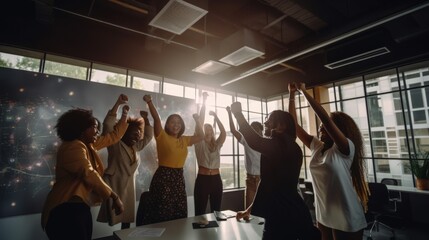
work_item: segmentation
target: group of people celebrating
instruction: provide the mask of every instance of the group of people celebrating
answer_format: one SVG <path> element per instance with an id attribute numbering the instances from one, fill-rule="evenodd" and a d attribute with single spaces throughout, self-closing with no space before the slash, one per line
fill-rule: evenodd
<path id="1" fill-rule="evenodd" d="M 214 111 L 209 112 L 220 132 L 217 138 L 213 126 L 205 122 L 207 93 L 202 94 L 203 99 L 199 113 L 194 114 L 195 130 L 194 135 L 184 135 L 185 123 L 179 114 L 168 115 L 163 128 L 159 115 L 150 95 L 143 97 L 154 123 L 151 127 L 147 111 L 141 111 L 139 118 L 128 117 L 128 97 L 122 93 L 104 120 L 101 134 L 101 123 L 87 109 L 71 109 L 60 116 L 55 127 L 62 143 L 58 149 L 56 167 L 56 180 L 46 200 L 42 216 L 42 226 L 50 239 L 92 239 L 92 221 L 90 206 L 102 203 L 97 220 L 112 225 L 121 223 L 123 228 L 129 228 L 135 217 L 135 174 L 140 161 L 139 152 L 155 137 L 159 165 L 152 179 L 143 214 L 143 225 L 188 217 L 183 165 L 184 166 L 189 147 L 194 145 L 198 168 L 194 191 L 195 215 L 204 215 L 209 201 L 212 212 L 221 210 L 222 193 L 223 189 L 220 171 L 220 151 L 226 139 L 226 130 Z M 249 124 L 243 114 L 240 101 L 226 107 L 231 134 L 244 146 L 247 172 L 245 210 L 237 212 L 236 220 L 249 220 L 251 214 L 265 218 L 263 239 L 347 240 L 362 239 L 364 229 L 367 225 L 364 214 L 369 192 L 365 179 L 363 165 L 363 141 L 359 128 L 350 116 L 342 112 L 329 113 L 307 92 L 304 83 L 289 83 L 289 111 L 276 110 L 270 113 L 263 124 L 256 122 Z M 316 224 L 314 224 L 309 210 L 297 189 L 298 181 L 303 161 L 302 150 L 296 142 L 297 137 L 311 151 L 310 172 L 314 183 Z M 297 122 L 295 106 L 295 97 L 297 90 L 303 95 L 321 122 L 318 137 L 309 135 Z M 97 151 L 105 147 L 109 150 L 106 169 Z M 120 119 L 115 116 L 122 105 L 122 113 Z M 240 129 L 235 129 L 233 115 Z"/>

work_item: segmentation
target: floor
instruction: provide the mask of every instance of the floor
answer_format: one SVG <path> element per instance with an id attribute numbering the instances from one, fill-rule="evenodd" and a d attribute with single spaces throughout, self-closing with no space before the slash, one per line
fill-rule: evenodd
<path id="1" fill-rule="evenodd" d="M 394 231 L 395 235 L 394 239 L 399 240 L 428 240 L 429 238 L 429 230 L 427 226 L 403 226 L 405 227 L 395 228 Z M 372 235 L 372 239 L 375 240 L 391 240 L 393 235 L 391 231 L 380 225 L 378 233 L 377 231 L 373 231 Z M 364 236 L 363 240 L 368 240 L 369 234 L 369 230 L 365 230 L 364 232 Z"/>

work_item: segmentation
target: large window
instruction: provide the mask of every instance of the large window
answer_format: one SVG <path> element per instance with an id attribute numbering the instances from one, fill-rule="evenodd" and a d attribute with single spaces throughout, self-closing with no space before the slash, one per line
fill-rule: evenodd
<path id="1" fill-rule="evenodd" d="M 413 186 L 414 181 L 409 169 L 409 155 L 429 150 L 429 61 L 397 68 L 344 80 L 307 90 L 309 94 L 315 97 L 327 111 L 343 111 L 350 115 L 360 128 L 364 141 L 367 174 L 370 181 L 379 181 L 383 178 L 396 178 L 403 186 Z M 221 169 L 224 188 L 237 188 L 245 186 L 244 149 L 231 134 L 229 130 L 229 121 L 226 109 L 234 101 L 241 102 L 244 115 L 249 122 L 256 121 L 263 123 L 269 113 L 278 109 L 287 110 L 289 102 L 287 94 L 276 96 L 269 99 L 262 99 L 238 93 L 227 92 L 220 89 L 209 88 L 136 71 L 36 52 L 0 46 L 0 67 L 10 68 L 72 78 L 166 94 L 195 100 L 200 107 L 202 92 L 208 92 L 207 106 L 205 119 L 207 123 L 213 123 L 213 117 L 209 115 L 209 111 L 215 111 L 226 129 L 227 137 L 221 151 Z M 310 134 L 317 137 L 319 122 L 315 114 L 303 96 L 298 94 L 295 99 L 299 124 Z M 304 154 L 304 162 L 300 176 L 310 180 L 309 167 L 310 151 L 298 140 Z M 216 134 L 220 133 L 217 125 L 215 127 Z"/>
<path id="2" fill-rule="evenodd" d="M 418 152 L 429 151 L 429 128 L 428 119 L 429 108 L 428 101 L 429 86 L 428 62 L 410 66 L 376 73 L 358 78 L 337 82 L 330 85 L 317 87 L 312 90 L 318 98 L 324 108 L 328 111 L 344 111 L 352 117 L 359 127 L 364 138 L 367 174 L 369 181 L 379 181 L 383 178 L 396 178 L 403 186 L 413 186 L 413 178 L 409 170 L 409 155 Z M 301 124 L 307 132 L 313 135 L 317 135 L 317 129 L 313 127 L 318 125 L 318 121 L 314 118 L 314 114 L 301 100 L 297 106 L 297 115 Z M 302 148 L 306 155 L 308 160 L 308 149 Z"/>

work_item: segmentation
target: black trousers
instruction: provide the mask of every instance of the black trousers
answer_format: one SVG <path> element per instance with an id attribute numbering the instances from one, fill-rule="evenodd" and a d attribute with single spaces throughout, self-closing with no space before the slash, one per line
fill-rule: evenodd
<path id="1" fill-rule="evenodd" d="M 90 207 L 84 203 L 67 202 L 60 205 L 51 210 L 45 230 L 50 240 L 92 240 L 92 228 L 93 230 L 92 216 L 90 211 Z"/>
<path id="2" fill-rule="evenodd" d="M 215 211 L 220 211 L 221 207 L 222 196 L 223 190 L 223 186 L 220 174 L 214 175 L 204 175 L 198 174 L 196 179 L 194 191 L 194 195 L 195 213 L 196 216 L 201 215 L 206 213 L 206 209 L 209 198 L 210 200 L 210 204 L 211 212 Z"/>

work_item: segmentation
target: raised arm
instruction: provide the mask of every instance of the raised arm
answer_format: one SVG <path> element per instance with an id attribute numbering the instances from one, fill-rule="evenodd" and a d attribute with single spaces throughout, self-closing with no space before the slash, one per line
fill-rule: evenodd
<path id="1" fill-rule="evenodd" d="M 215 121 L 218 126 L 220 131 L 220 135 L 219 136 L 216 140 L 216 144 L 221 145 L 225 142 L 226 136 L 226 132 L 224 127 L 222 123 L 215 112 L 210 110 L 209 115 L 213 116 Z"/>
<path id="2" fill-rule="evenodd" d="M 203 101 L 201 106 L 199 116 L 199 120 L 202 127 L 204 124 L 205 118 L 206 106 L 206 102 L 208 94 L 208 93 L 205 92 L 201 95 L 203 95 Z M 201 127 L 201 130 L 196 123 L 195 129 L 195 133 L 196 132 L 200 130 L 203 131 Z M 204 134 L 204 132 L 201 133 Z M 197 134 L 199 134 L 198 132 Z"/>
<path id="3" fill-rule="evenodd" d="M 321 121 L 327 133 L 337 146 L 341 153 L 348 155 L 350 152 L 349 145 L 347 139 L 343 133 L 339 129 L 322 106 L 312 97 L 307 92 L 304 83 L 295 83 L 298 90 L 304 95 L 308 102 L 315 112 L 318 117 Z"/>
<path id="4" fill-rule="evenodd" d="M 236 130 L 232 116 L 231 109 L 228 105 L 228 107 L 226 109 L 228 113 L 229 122 L 230 128 L 230 130 L 234 137 L 240 142 L 242 137 L 242 135 Z"/>
<path id="5" fill-rule="evenodd" d="M 104 120 L 103 121 L 103 126 L 102 135 L 104 135 L 109 132 L 112 132 L 113 130 L 114 125 L 115 125 L 117 120 L 116 118 L 117 112 L 119 108 L 120 105 L 125 104 L 128 102 L 128 97 L 124 94 L 120 94 L 117 100 L 114 105 L 108 112 Z M 125 115 L 125 119 L 126 121 L 126 117 Z"/>
<path id="6" fill-rule="evenodd" d="M 203 95 L 203 100 L 200 111 L 199 116 L 200 121 L 202 125 L 204 124 L 205 120 L 206 104 L 207 99 L 208 95 L 208 94 L 209 93 L 205 92 L 201 95 Z"/>
<path id="7" fill-rule="evenodd" d="M 242 112 L 241 106 L 241 102 L 234 102 L 231 106 L 231 111 L 237 121 L 239 126 L 240 132 L 243 136 L 250 147 L 255 150 L 263 154 L 270 155 L 276 151 L 276 146 L 272 144 L 272 140 L 268 138 L 265 138 L 259 135 L 249 124 L 246 120 Z"/>
<path id="8" fill-rule="evenodd" d="M 289 86 L 289 112 L 293 117 L 295 121 L 296 131 L 297 137 L 303 142 L 305 146 L 309 148 L 312 140 L 313 136 L 309 135 L 298 123 L 296 114 L 295 99 L 295 94 L 297 90 L 295 83 L 290 83 Z"/>
<path id="9" fill-rule="evenodd" d="M 204 139 L 204 135 L 201 121 L 200 120 L 200 116 L 197 114 L 193 114 L 193 117 L 195 121 L 196 127 L 196 128 L 195 132 L 193 136 L 191 136 L 190 141 L 190 145 L 192 145 L 203 140 Z"/>
<path id="10" fill-rule="evenodd" d="M 154 131 L 155 137 L 158 137 L 162 130 L 162 127 L 160 117 L 152 101 L 152 99 L 151 95 L 145 95 L 144 94 L 143 99 L 147 104 L 152 117 L 154 120 Z"/>
<path id="11" fill-rule="evenodd" d="M 93 143 L 93 147 L 97 150 L 99 150 L 103 148 L 111 145 L 114 144 L 120 140 L 125 133 L 128 127 L 127 118 L 129 110 L 130 109 L 128 105 L 124 105 L 122 109 L 122 113 L 121 117 L 117 123 L 113 127 L 112 131 L 98 137 L 96 141 Z"/>
<path id="12" fill-rule="evenodd" d="M 125 104 L 128 102 L 128 98 L 127 95 L 124 94 L 120 94 L 120 95 L 114 105 L 110 111 L 112 114 L 116 114 L 120 105 Z"/>
<path id="13" fill-rule="evenodd" d="M 152 139 L 154 134 L 153 131 L 154 131 L 152 125 L 151 127 L 150 122 L 148 118 L 148 112 L 146 111 L 140 111 L 140 114 L 142 118 L 143 118 L 145 123 L 144 130 L 144 135 L 142 139 L 140 139 L 136 145 L 136 148 L 139 150 L 143 149 Z"/>

